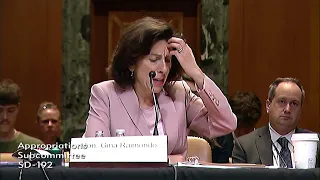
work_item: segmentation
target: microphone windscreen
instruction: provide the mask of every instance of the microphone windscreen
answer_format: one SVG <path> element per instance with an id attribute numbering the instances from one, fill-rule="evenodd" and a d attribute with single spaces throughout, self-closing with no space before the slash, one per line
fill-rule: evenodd
<path id="1" fill-rule="evenodd" d="M 30 162 L 37 160 L 35 157 L 31 156 L 31 154 L 36 154 L 39 152 L 34 149 L 27 149 L 21 148 L 23 149 L 19 149 L 12 154 L 12 157 L 15 158 L 20 161 L 21 160 L 27 161 Z"/>
<path id="2" fill-rule="evenodd" d="M 45 150 L 42 150 L 34 149 L 35 151 L 44 156 L 48 156 L 48 158 L 51 154 L 51 153 Z"/>
<path id="3" fill-rule="evenodd" d="M 154 78 L 156 76 L 156 72 L 154 71 L 150 71 L 149 73 L 149 77 L 152 78 Z"/>

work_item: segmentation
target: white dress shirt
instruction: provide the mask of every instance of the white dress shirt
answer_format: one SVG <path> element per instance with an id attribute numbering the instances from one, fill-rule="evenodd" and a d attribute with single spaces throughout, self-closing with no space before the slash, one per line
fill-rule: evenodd
<path id="1" fill-rule="evenodd" d="M 293 133 L 294 135 L 295 131 L 295 130 L 292 131 L 285 135 L 281 135 L 272 128 L 270 122 L 269 125 L 269 129 L 271 137 L 271 140 L 274 145 L 274 146 L 272 145 L 273 163 L 274 166 L 280 167 L 280 162 L 281 160 L 279 154 L 281 151 L 281 146 L 277 141 L 279 138 L 284 137 L 289 141 L 288 146 L 291 153 L 292 165 L 293 168 L 295 168 L 294 158 L 293 153 L 293 147 L 291 139 Z M 276 147 L 277 149 L 277 150 L 275 149 Z"/>

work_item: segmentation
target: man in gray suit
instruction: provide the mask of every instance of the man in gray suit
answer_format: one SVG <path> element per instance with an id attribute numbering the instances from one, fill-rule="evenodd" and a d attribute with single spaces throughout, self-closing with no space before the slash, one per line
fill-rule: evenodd
<path id="1" fill-rule="evenodd" d="M 305 92 L 302 86 L 297 79 L 291 78 L 277 78 L 269 87 L 268 98 L 266 102 L 266 109 L 269 117 L 269 121 L 268 125 L 260 128 L 248 134 L 235 139 L 235 143 L 232 155 L 232 159 L 233 163 L 245 163 L 262 164 L 270 166 L 271 165 L 287 168 L 292 168 L 294 164 L 293 159 L 293 146 L 291 140 L 292 133 L 308 133 L 312 131 L 299 128 L 297 128 L 301 113 L 305 96 Z M 318 143 L 318 161 L 316 165 L 319 168 L 320 158 L 320 143 Z"/>

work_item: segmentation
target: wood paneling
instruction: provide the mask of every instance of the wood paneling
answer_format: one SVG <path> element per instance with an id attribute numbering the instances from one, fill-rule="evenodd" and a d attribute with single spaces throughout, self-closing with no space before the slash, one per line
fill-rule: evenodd
<path id="1" fill-rule="evenodd" d="M 62 1 L 40 0 L 1 0 L 0 5 L 0 78 L 9 78 L 13 80 L 20 86 L 22 93 L 21 105 L 16 124 L 16 129 L 33 136 L 38 136 L 38 131 L 36 125 L 36 114 L 39 103 L 43 101 L 51 101 L 55 103 L 61 108 L 61 94 L 62 54 L 61 50 L 62 44 Z"/>
<path id="2" fill-rule="evenodd" d="M 171 24 L 173 28 L 181 33 L 183 33 L 183 13 L 181 12 L 148 12 L 144 11 L 138 12 L 133 12 L 123 11 L 125 12 L 117 11 L 110 11 L 108 15 L 108 53 L 109 57 L 108 58 L 108 64 L 112 64 L 112 55 L 114 51 L 115 50 L 123 30 L 132 22 L 138 19 L 142 18 L 146 16 L 149 16 L 163 19 Z"/>
<path id="3" fill-rule="evenodd" d="M 174 1 L 168 0 L 153 1 L 152 3 L 146 0 L 138 0 L 134 1 L 128 0 L 91 0 L 91 13 L 92 17 L 91 30 L 91 46 L 90 85 L 97 83 L 111 78 L 107 76 L 106 69 L 110 64 L 110 58 L 112 55 L 114 47 L 114 42 L 117 42 L 119 35 L 117 30 L 115 34 L 109 35 L 113 39 L 109 39 L 108 35 L 113 28 L 118 28 L 119 32 L 121 30 L 119 26 L 114 27 L 110 27 L 108 23 L 110 19 L 109 14 L 111 12 L 116 12 L 120 17 L 120 14 L 126 15 L 125 17 L 121 16 L 121 22 L 131 22 L 137 19 L 142 15 L 147 16 L 152 16 L 164 19 L 172 18 L 172 14 L 176 14 L 178 19 L 183 13 L 183 19 L 179 21 L 183 22 L 183 33 L 186 38 L 188 43 L 194 52 L 196 59 L 200 59 L 200 15 L 201 13 L 200 0 L 178 0 Z"/>
<path id="4" fill-rule="evenodd" d="M 320 132 L 320 116 L 319 112 L 320 106 L 319 87 L 320 89 L 319 62 L 319 8 L 319 0 L 310 0 L 306 1 L 294 0 L 271 0 L 267 1 L 247 0 L 235 0 L 230 2 L 230 30 L 230 37 L 229 41 L 230 45 L 229 54 L 229 94 L 233 94 L 236 90 L 251 91 L 256 92 L 264 105 L 267 97 L 268 87 L 277 77 L 294 77 L 299 79 L 304 87 L 306 92 L 306 99 L 303 110 L 300 126 L 315 131 Z M 264 106 L 263 108 L 263 116 L 258 126 L 265 125 L 268 121 Z"/>

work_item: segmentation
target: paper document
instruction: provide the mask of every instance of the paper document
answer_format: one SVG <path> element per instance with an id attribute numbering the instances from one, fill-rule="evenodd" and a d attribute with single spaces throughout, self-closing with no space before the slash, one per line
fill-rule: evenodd
<path id="1" fill-rule="evenodd" d="M 194 164 L 189 162 L 178 162 L 176 165 L 176 166 L 181 167 L 188 167 L 205 168 L 209 168 L 226 169 L 244 168 L 268 168 L 267 166 L 258 164 L 254 164 L 238 163 L 237 164 L 233 163 L 203 163 L 199 162 L 198 164 Z"/>

